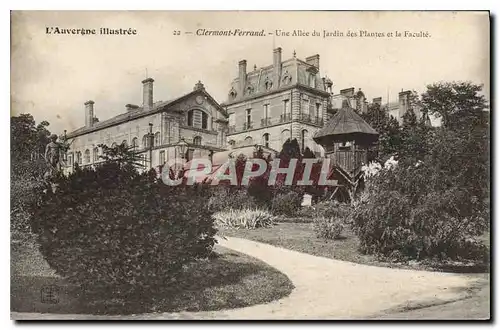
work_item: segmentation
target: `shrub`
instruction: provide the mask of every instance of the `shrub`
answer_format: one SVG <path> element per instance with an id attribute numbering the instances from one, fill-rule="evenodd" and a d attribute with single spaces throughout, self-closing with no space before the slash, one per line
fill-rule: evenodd
<path id="1" fill-rule="evenodd" d="M 344 229 L 344 224 L 342 219 L 335 217 L 319 217 L 314 220 L 314 230 L 318 238 L 331 239 L 336 239 L 340 238 L 342 233 Z"/>
<path id="2" fill-rule="evenodd" d="M 71 281 L 92 288 L 113 287 L 116 294 L 138 294 L 144 297 L 150 292 L 169 285 L 177 280 L 176 276 L 184 265 L 198 258 L 208 257 L 215 242 L 214 236 L 216 232 L 207 204 L 206 192 L 199 186 L 168 186 L 157 180 L 155 173 L 138 174 L 133 167 L 121 166 L 116 163 L 106 163 L 95 170 L 87 169 L 78 170 L 66 178 L 61 178 L 56 193 L 49 192 L 42 194 L 34 213 L 32 227 L 39 237 L 41 252 L 51 267 L 59 274 Z"/>
<path id="3" fill-rule="evenodd" d="M 14 175 L 11 178 L 11 208 L 10 212 L 11 218 L 11 228 L 12 232 L 21 233 L 30 233 L 30 206 L 37 198 L 36 191 L 44 185 L 41 179 L 37 181 L 34 177 Z"/>
<path id="4" fill-rule="evenodd" d="M 220 227 L 227 228 L 242 228 L 253 229 L 263 227 L 270 227 L 275 223 L 275 218 L 270 212 L 266 210 L 254 209 L 250 209 L 238 210 L 230 209 L 228 210 L 219 212 L 214 214 L 215 224 Z"/>
<path id="5" fill-rule="evenodd" d="M 221 186 L 217 186 L 212 188 L 213 189 L 209 200 L 208 205 L 213 212 L 217 212 L 230 209 L 243 209 L 254 208 L 256 207 L 256 203 L 253 197 L 248 194 L 246 189 L 240 189 L 232 187 Z"/>
<path id="6" fill-rule="evenodd" d="M 273 214 L 278 215 L 294 216 L 300 208 L 302 203 L 303 198 L 303 194 L 300 193 L 293 190 L 288 190 L 288 191 L 276 193 L 272 201 L 272 210 Z"/>
<path id="7" fill-rule="evenodd" d="M 360 247 L 363 252 L 381 255 L 395 259 L 418 259 L 485 260 L 487 256 L 487 249 L 478 237 L 488 226 L 488 215 L 481 212 L 474 212 L 474 203 L 467 189 L 451 184 L 441 175 L 422 165 L 418 167 L 401 167 L 391 170 L 383 170 L 368 184 L 368 188 L 355 206 L 351 216 L 355 230 L 360 240 Z"/>
<path id="8" fill-rule="evenodd" d="M 336 201 L 324 201 L 318 203 L 314 205 L 310 208 L 310 215 L 315 218 L 322 218 L 320 217 L 330 218 L 334 217 L 343 220 L 346 222 L 349 214 L 351 210 L 350 206 L 348 204 L 340 203 Z"/>

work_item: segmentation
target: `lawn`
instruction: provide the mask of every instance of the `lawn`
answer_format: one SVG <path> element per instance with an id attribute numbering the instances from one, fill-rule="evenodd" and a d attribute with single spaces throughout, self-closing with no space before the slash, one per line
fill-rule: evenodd
<path id="1" fill-rule="evenodd" d="M 244 229 L 223 229 L 221 234 L 231 236 L 249 239 L 317 256 L 358 263 L 386 267 L 393 267 L 410 269 L 442 271 L 471 273 L 472 272 L 487 272 L 489 268 L 485 265 L 477 265 L 453 263 L 420 262 L 412 261 L 407 263 L 382 261 L 371 255 L 367 255 L 363 254 L 358 251 L 359 240 L 353 232 L 346 227 L 341 238 L 334 240 L 326 240 L 321 238 L 317 238 L 313 229 L 313 223 L 308 223 L 300 217 L 296 223 L 294 219 L 290 219 L 286 222 L 280 222 L 270 228 Z"/>
<path id="2" fill-rule="evenodd" d="M 152 312 L 202 311 L 228 309 L 242 307 L 269 302 L 289 295 L 294 287 L 290 280 L 283 274 L 258 260 L 222 247 L 216 247 L 217 258 L 209 260 L 203 260 L 189 265 L 184 271 L 178 284 L 173 288 L 154 288 L 154 295 L 146 295 L 126 300 L 113 299 L 112 290 L 100 290 L 98 295 L 93 294 L 77 285 L 71 284 L 59 277 L 55 276 L 33 245 L 27 244 L 22 245 L 14 243 L 11 249 L 11 311 L 26 312 L 73 314 L 134 314 Z M 52 301 L 42 301 L 42 288 L 57 289 Z"/>

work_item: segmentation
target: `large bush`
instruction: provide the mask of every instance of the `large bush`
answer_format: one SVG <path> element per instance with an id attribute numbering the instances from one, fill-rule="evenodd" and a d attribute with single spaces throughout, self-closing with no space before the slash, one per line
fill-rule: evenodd
<path id="1" fill-rule="evenodd" d="M 318 238 L 330 239 L 331 240 L 340 238 L 344 229 L 344 223 L 343 219 L 336 217 L 319 217 L 314 219 L 314 230 Z"/>
<path id="2" fill-rule="evenodd" d="M 214 236 L 216 232 L 207 203 L 207 193 L 199 186 L 167 186 L 157 179 L 154 173 L 138 174 L 133 167 L 111 162 L 101 166 L 94 170 L 88 169 L 78 170 L 67 178 L 61 179 L 55 193 L 40 194 L 40 199 L 34 211 L 32 227 L 39 236 L 41 251 L 49 264 L 59 274 L 73 282 L 86 285 L 91 288 L 106 286 L 116 287 L 115 293 L 134 293 L 146 295 L 148 291 L 167 286 L 176 280 L 176 276 L 184 265 L 198 258 L 204 258 L 208 256 L 215 242 Z"/>
<path id="3" fill-rule="evenodd" d="M 295 216 L 301 207 L 302 202 L 303 198 L 303 193 L 294 190 L 288 189 L 283 189 L 283 191 L 276 192 L 272 201 L 272 210 L 273 214 L 278 215 Z"/>
<path id="4" fill-rule="evenodd" d="M 211 195 L 209 200 L 208 205 L 213 212 L 217 212 L 230 209 L 244 209 L 253 208 L 257 206 L 257 204 L 253 197 L 249 195 L 246 189 L 238 187 L 227 186 L 221 185 L 222 186 L 211 187 Z"/>
<path id="5" fill-rule="evenodd" d="M 384 169 L 368 181 L 367 189 L 356 204 L 351 216 L 354 226 L 359 237 L 362 251 L 398 259 L 423 259 L 430 258 L 460 260 L 483 260 L 486 256 L 486 248 L 478 238 L 488 227 L 488 215 L 481 211 L 475 206 L 478 202 L 468 189 L 455 185 L 452 179 L 436 171 L 433 167 L 424 165 L 416 166 L 399 166 L 390 170 Z"/>

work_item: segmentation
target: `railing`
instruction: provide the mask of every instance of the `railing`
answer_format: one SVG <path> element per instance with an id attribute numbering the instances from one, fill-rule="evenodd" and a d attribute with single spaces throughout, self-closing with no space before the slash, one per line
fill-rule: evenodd
<path id="1" fill-rule="evenodd" d="M 312 116 L 309 114 L 302 113 L 299 117 L 299 121 L 306 123 L 309 123 L 320 126 L 323 126 L 323 118 L 314 116 Z"/>
<path id="2" fill-rule="evenodd" d="M 266 127 L 272 125 L 272 123 L 271 118 L 264 118 L 262 119 L 261 120 L 261 127 Z"/>
<path id="3" fill-rule="evenodd" d="M 279 122 L 281 123 L 290 122 L 292 119 L 291 113 L 286 113 L 288 114 L 281 114 L 280 116 L 280 120 Z"/>

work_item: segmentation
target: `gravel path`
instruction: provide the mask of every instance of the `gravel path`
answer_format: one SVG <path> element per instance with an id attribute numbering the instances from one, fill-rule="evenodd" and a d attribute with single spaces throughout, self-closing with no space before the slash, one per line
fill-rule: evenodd
<path id="1" fill-rule="evenodd" d="M 289 296 L 277 301 L 266 304 L 224 311 L 206 312 L 154 313 L 138 315 L 118 316 L 68 315 L 25 313 L 11 313 L 11 319 L 354 319 L 363 319 L 383 315 L 385 311 L 427 305 L 432 305 L 465 299 L 469 294 L 466 289 L 474 285 L 478 280 L 478 276 L 386 268 L 357 264 L 314 256 L 240 238 L 219 239 L 219 245 L 244 253 L 262 260 L 287 275 L 294 284 L 296 288 Z"/>

